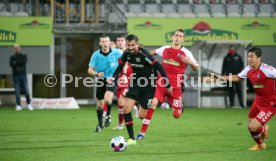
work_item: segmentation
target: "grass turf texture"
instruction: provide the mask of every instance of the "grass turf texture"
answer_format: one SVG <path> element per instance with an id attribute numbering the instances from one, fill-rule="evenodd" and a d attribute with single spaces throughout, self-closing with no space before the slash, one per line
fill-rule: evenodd
<path id="1" fill-rule="evenodd" d="M 248 147 L 255 145 L 247 130 L 247 117 L 248 109 L 186 109 L 183 116 L 178 120 L 173 118 L 170 110 L 162 110 L 158 109 L 154 114 L 152 121 L 145 139 L 140 141 L 134 146 L 130 146 L 122 153 L 113 152 L 109 147 L 109 143 L 112 137 L 117 135 L 121 135 L 127 138 L 127 130 L 117 131 L 111 130 L 117 123 L 117 107 L 114 106 L 112 112 L 112 125 L 99 133 L 94 132 L 97 122 L 95 109 L 91 107 L 83 107 L 79 110 L 55 110 L 15 111 L 14 108 L 0 108 L 0 161 L 73 161 L 110 160 L 114 161 L 118 160 L 122 161 L 126 160 L 137 161 L 145 160 L 150 161 L 160 160 L 211 161 L 270 161 L 275 160 L 276 148 L 276 121 L 275 116 L 270 122 L 270 137 L 267 143 L 267 151 L 248 151 Z M 139 132 L 141 125 L 141 120 L 134 118 L 135 135 Z"/>

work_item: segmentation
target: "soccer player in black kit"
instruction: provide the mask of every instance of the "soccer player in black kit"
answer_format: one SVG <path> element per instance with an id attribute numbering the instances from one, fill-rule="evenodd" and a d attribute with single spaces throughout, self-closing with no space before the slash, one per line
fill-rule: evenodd
<path id="1" fill-rule="evenodd" d="M 148 51 L 141 47 L 139 47 L 139 41 L 137 35 L 129 35 L 126 37 L 127 45 L 127 50 L 123 54 L 123 55 L 119 61 L 119 65 L 115 71 L 112 77 L 107 80 L 110 84 L 115 80 L 117 80 L 119 74 L 123 68 L 125 63 L 127 62 L 131 65 L 133 72 L 130 78 L 129 88 L 125 95 L 126 99 L 124 109 L 124 116 L 125 122 L 129 137 L 128 141 L 128 145 L 133 145 L 137 144 L 134 136 L 133 125 L 133 121 L 131 111 L 137 100 L 143 108 L 139 110 L 139 114 L 141 110 L 146 116 L 147 109 L 151 106 L 151 101 L 154 96 L 155 88 L 155 83 L 156 79 L 151 79 L 155 77 L 155 70 L 159 71 L 163 78 L 167 79 L 166 73 L 160 63 L 150 55 Z M 169 92 L 171 92 L 172 88 L 168 81 L 167 82 L 166 87 Z"/>

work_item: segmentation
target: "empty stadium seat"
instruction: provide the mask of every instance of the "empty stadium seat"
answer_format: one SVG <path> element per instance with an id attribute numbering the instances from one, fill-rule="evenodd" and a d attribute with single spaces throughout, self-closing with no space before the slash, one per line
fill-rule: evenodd
<path id="1" fill-rule="evenodd" d="M 138 0 L 134 1 L 128 1 L 127 8 L 127 12 L 124 14 L 128 17 L 132 17 L 139 16 L 137 15 L 144 12 L 142 4 L 141 5 L 140 1 L 136 1 Z"/>
<path id="2" fill-rule="evenodd" d="M 85 8 L 86 16 L 87 18 L 91 18 L 94 17 L 94 13 L 93 10 L 94 12 L 93 7 L 91 4 L 86 4 Z"/>
<path id="3" fill-rule="evenodd" d="M 105 18 L 105 3 L 99 3 L 99 21 L 102 21 L 103 22 Z"/>
<path id="4" fill-rule="evenodd" d="M 241 5 L 234 0 L 227 0 L 226 3 L 226 8 L 225 6 L 226 10 L 226 13 L 228 17 L 241 17 L 242 9 Z"/>
<path id="5" fill-rule="evenodd" d="M 168 17 L 180 17 L 180 14 L 177 13 L 177 9 L 175 5 L 176 4 L 174 4 L 170 1 L 172 3 L 166 3 L 162 1 L 161 2 L 161 9 L 163 14 L 164 14 Z"/>
<path id="6" fill-rule="evenodd" d="M 225 8 L 224 4 L 219 0 L 211 0 L 210 3 L 210 11 L 213 17 L 226 17 Z"/>
<path id="7" fill-rule="evenodd" d="M 245 17 L 256 17 L 257 7 L 253 0 L 244 0 L 242 1 L 243 5 L 243 12 L 242 16 Z"/>
<path id="8" fill-rule="evenodd" d="M 271 17 L 274 9 L 274 6 L 270 4 L 272 3 L 269 2 L 269 0 L 259 0 L 259 12 L 257 14 L 258 17 Z"/>
<path id="9" fill-rule="evenodd" d="M 189 4 L 179 4 L 177 5 L 178 9 L 178 13 L 183 17 L 189 18 L 193 18 L 196 17 L 196 16 L 193 11 L 192 6 Z"/>
<path id="10" fill-rule="evenodd" d="M 209 12 L 209 6 L 208 8 L 207 4 L 194 4 L 194 12 L 195 12 L 197 17 L 211 17 L 210 13 Z"/>
<path id="11" fill-rule="evenodd" d="M 163 13 L 161 13 L 161 9 L 160 5 L 153 1 L 148 3 L 145 2 L 145 12 L 138 15 L 141 17 L 146 17 L 144 16 L 148 17 L 148 15 L 154 17 L 163 17 L 167 16 Z"/>

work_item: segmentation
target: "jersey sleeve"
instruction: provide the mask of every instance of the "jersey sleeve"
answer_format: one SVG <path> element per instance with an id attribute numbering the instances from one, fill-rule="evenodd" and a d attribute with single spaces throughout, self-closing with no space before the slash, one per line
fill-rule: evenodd
<path id="1" fill-rule="evenodd" d="M 185 49 L 183 50 L 185 53 L 190 59 L 194 64 L 198 64 L 198 63 L 195 59 L 193 55 L 189 50 Z"/>
<path id="2" fill-rule="evenodd" d="M 97 59 L 97 54 L 94 52 L 91 57 L 89 65 L 90 66 L 88 67 L 95 68 Z"/>
<path id="3" fill-rule="evenodd" d="M 250 69 L 250 67 L 248 66 L 240 72 L 237 76 L 241 79 L 246 79 L 247 78 L 247 74 Z"/>
<path id="4" fill-rule="evenodd" d="M 266 64 L 262 64 L 260 68 L 265 74 L 268 78 L 271 78 L 276 79 L 276 69 L 273 67 Z"/>
<path id="5" fill-rule="evenodd" d="M 127 59 L 127 52 L 122 53 L 124 54 L 119 58 L 119 64 L 125 64 L 127 60 L 126 57 Z"/>
<path id="6" fill-rule="evenodd" d="M 151 65 L 152 66 L 158 61 L 150 55 L 148 51 L 145 50 L 141 51 L 141 50 L 139 51 L 143 53 L 141 54 L 145 56 L 145 61 Z"/>
<path id="7" fill-rule="evenodd" d="M 170 46 L 163 46 L 155 50 L 155 53 L 160 56 L 162 57 L 163 55 L 163 51 Z"/>

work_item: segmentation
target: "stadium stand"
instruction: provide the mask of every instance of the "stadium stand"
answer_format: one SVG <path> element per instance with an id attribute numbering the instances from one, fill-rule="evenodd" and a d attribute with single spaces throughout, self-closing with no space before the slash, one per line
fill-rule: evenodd
<path id="1" fill-rule="evenodd" d="M 256 17 L 257 9 L 257 7 L 253 0 L 243 0 L 242 2 L 243 6 L 242 4 L 243 8 L 243 15 L 241 16 L 246 17 Z"/>
<path id="2" fill-rule="evenodd" d="M 272 6 L 269 2 L 269 0 L 260 0 L 258 1 L 259 7 L 259 11 L 257 15 L 259 17 L 271 17 L 273 13 L 274 8 L 273 5 Z"/>
<path id="3" fill-rule="evenodd" d="M 156 0 L 146 0 L 144 6 L 145 10 L 144 10 L 145 12 L 139 14 L 139 17 L 165 17 L 165 14 L 163 13 L 161 13 L 161 8 L 160 4 L 158 4 Z"/>
<path id="4" fill-rule="evenodd" d="M 221 2 L 223 1 L 220 0 L 210 0 L 210 9 L 212 17 L 226 17 L 225 8 L 225 4 Z"/>
<path id="5" fill-rule="evenodd" d="M 131 0 L 133 1 L 128 1 L 127 6 L 127 12 L 124 14 L 128 17 L 133 17 L 138 16 L 139 13 L 143 13 L 144 12 L 143 5 L 139 0 Z"/>
<path id="6" fill-rule="evenodd" d="M 209 9 L 210 11 L 208 4 L 207 4 L 202 0 L 194 0 L 193 3 L 194 7 L 194 11 L 197 17 L 211 17 L 210 13 Z"/>
<path id="7" fill-rule="evenodd" d="M 177 9 L 176 5 L 173 1 L 165 0 L 161 0 L 161 5 L 160 3 L 161 7 L 162 13 L 166 15 L 168 17 L 180 17 L 180 15 L 181 14 L 177 13 Z"/>
<path id="8" fill-rule="evenodd" d="M 239 3 L 238 4 L 236 0 L 227 0 L 226 3 L 226 12 L 228 17 L 241 17 L 242 9 L 241 5 Z"/>
<path id="9" fill-rule="evenodd" d="M 107 21 L 111 23 L 116 24 L 115 20 L 118 20 L 122 23 L 126 23 L 125 17 L 182 17 L 186 18 L 203 17 L 255 17 L 276 17 L 276 7 L 275 0 L 113 0 L 109 1 L 103 0 L 99 0 L 99 23 L 104 23 Z M 41 3 L 37 6 L 26 1 L 22 2 L 16 0 L 10 1 L 5 0 L 0 2 L 0 16 L 50 16 L 51 9 L 49 1 L 38 1 Z M 70 1 L 69 8 L 69 23 L 80 23 L 80 1 Z M 59 1 L 61 0 L 55 2 L 55 23 L 65 23 L 66 16 L 65 1 Z M 96 11 L 94 1 L 86 0 L 85 3 L 85 22 L 95 22 Z M 123 18 L 123 22 L 119 19 Z"/>
<path id="10" fill-rule="evenodd" d="M 180 17 L 188 18 L 192 18 L 196 17 L 195 13 L 194 12 L 192 3 L 188 3 L 190 2 L 187 0 L 179 0 L 177 1 L 178 13 L 182 16 Z"/>

